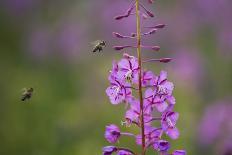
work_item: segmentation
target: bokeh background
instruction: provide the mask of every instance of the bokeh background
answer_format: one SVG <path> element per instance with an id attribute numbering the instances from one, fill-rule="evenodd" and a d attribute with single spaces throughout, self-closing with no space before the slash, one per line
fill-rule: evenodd
<path id="1" fill-rule="evenodd" d="M 101 154 L 101 148 L 108 144 L 104 138 L 104 129 L 106 124 L 114 123 L 119 125 L 126 109 L 123 105 L 115 106 L 111 105 L 105 93 L 108 84 L 107 75 L 111 67 L 112 60 L 119 60 L 122 54 L 112 50 L 111 46 L 128 43 L 128 41 L 121 41 L 112 37 L 112 30 L 127 34 L 135 31 L 135 21 L 133 17 L 126 21 L 116 22 L 112 18 L 126 9 L 130 0 L 6 0 L 0 0 L 0 155 L 94 155 Z M 169 71 L 169 79 L 175 83 L 175 94 L 177 102 L 175 109 L 181 114 L 177 125 L 180 130 L 181 135 L 179 139 L 172 142 L 172 149 L 186 149 L 189 155 L 232 155 L 232 123 L 231 119 L 232 107 L 232 24 L 232 0 L 157 0 L 154 6 L 147 6 L 154 11 L 156 16 L 153 20 L 143 22 L 144 26 L 149 26 L 158 23 L 168 24 L 167 28 L 148 38 L 145 43 L 151 45 L 161 45 L 161 53 L 153 53 L 149 51 L 143 51 L 143 58 L 159 58 L 164 56 L 173 57 L 173 62 L 166 64 L 160 64 L 156 63 L 144 66 L 158 73 L 161 69 Z M 91 53 L 92 47 L 91 42 L 100 39 L 107 40 L 107 46 L 102 53 Z M 35 91 L 30 101 L 20 102 L 21 90 L 25 87 L 33 87 Z M 137 149 L 133 139 L 122 139 L 118 145 L 125 145 Z M 136 52 L 130 50 L 126 52 L 131 54 Z M 150 150 L 147 155 L 155 153 Z"/>

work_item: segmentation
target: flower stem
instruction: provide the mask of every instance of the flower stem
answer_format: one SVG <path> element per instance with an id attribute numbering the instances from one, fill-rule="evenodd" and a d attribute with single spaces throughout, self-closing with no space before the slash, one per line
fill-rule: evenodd
<path id="1" fill-rule="evenodd" d="M 122 131 L 121 135 L 128 136 L 136 137 L 135 136 L 135 135 L 131 133 L 123 132 Z"/>
<path id="2" fill-rule="evenodd" d="M 146 148 L 145 146 L 145 142 L 144 125 L 144 121 L 143 106 L 143 102 L 142 85 L 142 71 L 141 54 L 141 31 L 140 18 L 139 7 L 140 3 L 139 5 L 139 0 L 136 0 L 136 22 L 137 38 L 137 53 L 138 57 L 139 71 L 139 91 L 140 107 L 140 118 L 141 128 L 142 144 L 142 151 L 141 155 L 145 155 Z"/>

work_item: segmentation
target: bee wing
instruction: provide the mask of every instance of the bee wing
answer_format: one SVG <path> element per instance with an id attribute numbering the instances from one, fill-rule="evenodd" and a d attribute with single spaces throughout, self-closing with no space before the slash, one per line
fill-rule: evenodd
<path id="1" fill-rule="evenodd" d="M 91 41 L 91 45 L 95 46 L 101 42 L 103 42 L 101 40 L 97 40 L 92 42 Z"/>
<path id="2" fill-rule="evenodd" d="M 21 91 L 23 93 L 27 91 L 27 88 L 22 88 Z"/>

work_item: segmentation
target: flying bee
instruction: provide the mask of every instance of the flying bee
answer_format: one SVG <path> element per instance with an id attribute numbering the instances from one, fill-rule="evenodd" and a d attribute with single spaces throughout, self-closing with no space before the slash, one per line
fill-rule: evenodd
<path id="1" fill-rule="evenodd" d="M 103 47 L 107 46 L 106 45 L 106 42 L 102 40 L 98 40 L 94 42 L 93 41 L 94 47 L 92 51 L 92 52 L 96 52 L 99 51 L 99 52 L 103 51 Z"/>
<path id="2" fill-rule="evenodd" d="M 32 96 L 33 92 L 33 88 L 23 88 L 23 93 L 22 94 L 21 101 L 24 101 L 28 99 L 29 100 Z"/>

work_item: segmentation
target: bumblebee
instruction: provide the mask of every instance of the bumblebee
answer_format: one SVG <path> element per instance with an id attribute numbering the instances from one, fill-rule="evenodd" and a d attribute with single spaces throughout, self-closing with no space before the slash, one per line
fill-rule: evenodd
<path id="1" fill-rule="evenodd" d="M 32 88 L 23 88 L 22 97 L 21 96 L 21 101 L 25 101 L 30 99 L 32 96 L 34 89 Z"/>
<path id="2" fill-rule="evenodd" d="M 104 50 L 102 49 L 106 46 L 106 42 L 102 40 L 98 40 L 94 42 L 93 41 L 94 47 L 92 51 L 94 53 L 98 51 L 100 52 Z"/>

